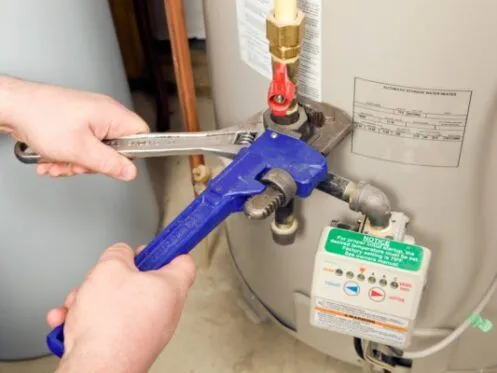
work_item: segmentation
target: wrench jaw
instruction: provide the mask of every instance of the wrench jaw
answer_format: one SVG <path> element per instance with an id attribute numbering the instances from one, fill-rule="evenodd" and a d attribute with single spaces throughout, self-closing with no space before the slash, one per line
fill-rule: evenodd
<path id="1" fill-rule="evenodd" d="M 352 132 L 353 128 L 353 119 L 344 111 L 326 103 L 322 103 L 311 100 L 304 97 L 299 97 L 299 103 L 307 113 L 309 125 L 314 128 L 314 135 L 306 142 L 327 157 L 333 149 L 344 140 L 346 136 Z"/>
<path id="2" fill-rule="evenodd" d="M 328 104 L 317 102 L 304 97 L 299 97 L 298 117 L 293 123 L 284 125 L 276 123 L 272 118 L 270 108 L 263 113 L 263 120 L 265 128 L 284 134 L 301 139 L 326 156 L 353 130 L 353 121 L 345 112 Z"/>
<path id="3" fill-rule="evenodd" d="M 297 111 L 298 115 L 293 123 L 280 124 L 274 121 L 270 108 L 263 113 L 264 128 L 302 140 L 326 157 L 353 129 L 353 121 L 342 111 L 330 105 L 314 101 L 303 97 L 299 97 L 299 103 Z M 282 199 L 281 189 L 270 189 L 271 185 L 259 196 L 253 197 L 251 205 L 247 206 L 246 213 L 251 219 L 261 219 L 266 218 L 274 212 L 274 217 L 271 224 L 271 228 L 273 240 L 276 244 L 284 246 L 293 244 L 296 238 L 299 224 L 295 212 L 295 206 L 294 202 L 285 204 L 279 203 Z"/>

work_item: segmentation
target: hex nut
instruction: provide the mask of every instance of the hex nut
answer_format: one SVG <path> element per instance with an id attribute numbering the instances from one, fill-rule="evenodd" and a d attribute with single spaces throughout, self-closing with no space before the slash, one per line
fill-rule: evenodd
<path id="1" fill-rule="evenodd" d="M 303 107 L 298 106 L 299 117 L 297 121 L 289 125 L 281 125 L 276 123 L 272 118 L 270 109 L 266 110 L 263 114 L 263 121 L 265 128 L 272 130 L 276 132 L 281 133 L 301 139 L 305 141 L 312 135 L 312 130 L 308 124 L 308 117 Z"/>
<path id="2" fill-rule="evenodd" d="M 303 12 L 299 10 L 296 18 L 293 24 L 286 24 L 282 25 L 275 19 L 273 11 L 267 15 L 266 22 L 266 35 L 270 44 L 290 48 L 300 45 L 303 39 L 304 33 L 304 16 Z"/>

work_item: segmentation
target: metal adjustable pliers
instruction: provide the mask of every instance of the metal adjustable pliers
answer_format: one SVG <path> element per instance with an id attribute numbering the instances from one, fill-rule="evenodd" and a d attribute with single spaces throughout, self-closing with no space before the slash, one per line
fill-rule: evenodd
<path id="1" fill-rule="evenodd" d="M 135 259 L 136 266 L 143 271 L 159 269 L 178 256 L 189 252 L 218 225 L 231 214 L 244 211 L 249 218 L 264 219 L 279 209 L 283 209 L 282 225 L 288 223 L 294 197 L 307 198 L 316 187 L 327 178 L 327 163 L 326 154 L 350 132 L 352 123 L 344 113 L 330 106 L 300 99 L 298 118 L 292 125 L 278 125 L 272 118 L 270 110 L 257 114 L 243 124 L 216 131 L 193 133 L 174 133 L 146 134 L 105 141 L 107 144 L 123 154 L 132 158 L 209 153 L 229 158 L 233 160 L 219 175 L 210 181 L 203 193 L 199 196 L 164 229 Z M 48 345 L 52 352 L 60 357 L 64 351 L 63 324 L 52 331 L 47 338 Z M 25 144 L 17 143 L 15 149 L 16 158 L 25 163 L 35 163 L 40 161 L 40 157 L 30 151 Z"/>

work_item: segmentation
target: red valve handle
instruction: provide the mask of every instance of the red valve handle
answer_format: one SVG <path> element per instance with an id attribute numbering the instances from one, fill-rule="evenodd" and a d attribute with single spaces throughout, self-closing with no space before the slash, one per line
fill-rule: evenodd
<path id="1" fill-rule="evenodd" d="M 287 111 L 290 106 L 296 92 L 295 84 L 289 79 L 287 71 L 287 64 L 277 63 L 273 76 L 273 80 L 271 82 L 268 93 L 268 104 L 274 116 L 285 116 Z"/>

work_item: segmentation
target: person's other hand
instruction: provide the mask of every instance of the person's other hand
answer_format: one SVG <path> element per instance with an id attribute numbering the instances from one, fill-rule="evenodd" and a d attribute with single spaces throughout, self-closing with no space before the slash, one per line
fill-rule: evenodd
<path id="1" fill-rule="evenodd" d="M 108 96 L 4 77 L 0 77 L 0 126 L 10 132 L 17 140 L 25 143 L 47 161 L 37 165 L 37 171 L 41 176 L 46 174 L 56 177 L 92 172 L 104 174 L 120 180 L 133 180 L 136 176 L 137 170 L 132 161 L 102 143 L 100 140 L 148 132 L 149 128 L 142 118 Z"/>
<path id="2" fill-rule="evenodd" d="M 60 367 L 61 372 L 85 371 L 119 372 L 123 371 L 146 372 L 171 338 L 179 321 L 189 289 L 195 279 L 195 264 L 189 255 L 180 256 L 158 271 L 139 272 L 134 263 L 134 253 L 127 245 L 117 244 L 105 251 L 80 287 L 67 296 L 64 306 L 51 310 L 47 315 L 47 321 L 52 328 L 64 322 L 65 350 Z M 73 369 L 79 365 L 80 369 Z"/>

